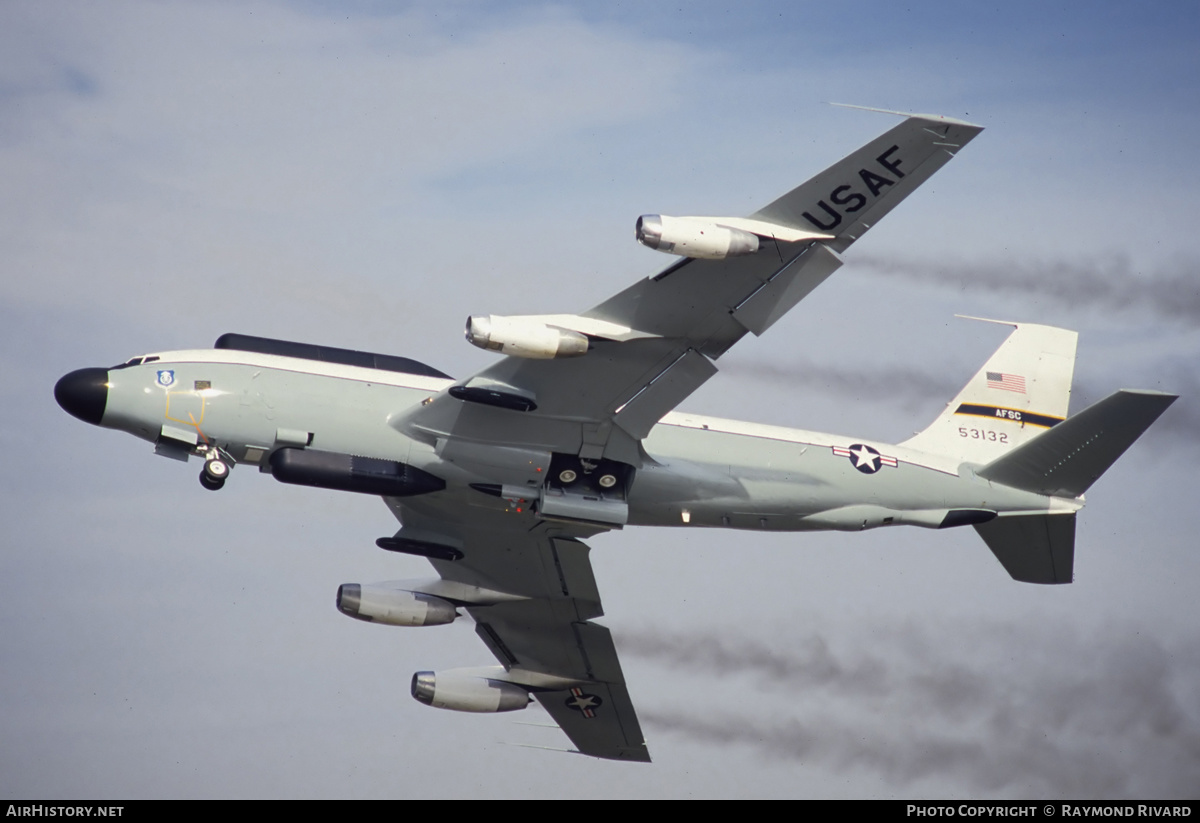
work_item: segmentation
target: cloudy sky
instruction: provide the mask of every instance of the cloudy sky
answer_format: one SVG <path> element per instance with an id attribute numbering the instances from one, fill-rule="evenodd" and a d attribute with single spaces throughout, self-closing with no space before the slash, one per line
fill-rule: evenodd
<path id="1" fill-rule="evenodd" d="M 1200 648 L 1194 466 L 1200 457 L 1200 158 L 1200 10 L 1192 3 L 819 4 L 758 2 L 638 3 L 598 4 L 311 2 L 10 2 L 0 5 L 0 319 L 3 552 L 0 558 L 0 794 L 6 797 L 1194 797 L 1200 781 Z M 1075 584 L 1043 588 L 1012 583 L 972 530 L 773 535 L 691 530 L 628 530 L 591 539 L 593 563 L 655 764 L 627 765 L 531 748 L 568 745 L 541 710 L 481 717 L 431 710 L 407 695 L 412 671 L 490 663 L 468 621 L 422 631 L 366 626 L 335 612 L 337 584 L 427 575 L 424 561 L 380 552 L 372 542 L 396 527 L 380 500 L 292 487 L 240 472 L 219 495 L 202 490 L 191 467 L 155 457 L 145 443 L 71 419 L 54 404 L 51 387 L 62 373 L 151 351 L 203 347 L 227 330 L 402 354 L 462 377 L 490 362 L 461 339 L 467 313 L 579 312 L 672 261 L 633 242 L 633 222 L 642 212 L 748 214 L 894 124 L 894 117 L 826 106 L 831 101 L 958 116 L 988 130 L 846 255 L 848 264 L 764 338 L 743 341 L 685 410 L 896 441 L 923 427 L 1005 336 L 1003 328 L 954 319 L 955 313 L 1061 325 L 1081 331 L 1073 410 L 1123 386 L 1176 391 L 1184 397 L 1092 490 L 1079 526 Z"/>

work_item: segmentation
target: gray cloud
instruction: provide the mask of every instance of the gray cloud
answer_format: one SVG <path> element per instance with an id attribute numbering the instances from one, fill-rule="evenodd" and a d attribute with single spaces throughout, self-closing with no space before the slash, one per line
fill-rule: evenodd
<path id="1" fill-rule="evenodd" d="M 1086 643 L 1069 632 L 1059 632 L 1053 647 L 1023 635 L 1017 645 L 1011 631 L 977 627 L 969 632 L 971 649 L 959 649 L 962 643 L 910 625 L 877 631 L 855 643 L 853 653 L 835 651 L 823 637 L 782 638 L 770 647 L 741 637 L 647 634 L 622 635 L 622 652 L 683 669 L 702 670 L 710 677 L 745 677 L 758 691 L 785 690 L 806 700 L 789 700 L 788 718 L 764 723 L 765 701 L 749 696 L 756 708 L 752 718 L 733 713 L 642 710 L 646 725 L 707 743 L 748 746 L 766 755 L 872 772 L 901 787 L 924 778 L 946 778 L 973 791 L 1049 797 L 1190 797 L 1200 778 L 1200 718 L 1185 709 L 1197 696 L 1179 691 L 1194 686 L 1198 672 L 1192 655 L 1174 654 L 1147 636 L 1109 632 L 1104 643 Z M 822 702 L 819 711 L 804 708 L 808 698 Z"/>
<path id="2" fill-rule="evenodd" d="M 914 259 L 872 257 L 868 255 L 854 259 L 855 269 L 890 278 L 897 277 L 967 290 L 1044 295 L 1078 307 L 1093 307 L 1122 311 L 1133 309 L 1146 311 L 1165 319 L 1184 321 L 1200 321 L 1200 261 L 1181 259 L 1149 271 L 1141 269 L 1127 257 L 1118 255 L 1090 261 L 1031 261 L 1007 260 L 997 263 L 966 262 L 936 262 Z"/>

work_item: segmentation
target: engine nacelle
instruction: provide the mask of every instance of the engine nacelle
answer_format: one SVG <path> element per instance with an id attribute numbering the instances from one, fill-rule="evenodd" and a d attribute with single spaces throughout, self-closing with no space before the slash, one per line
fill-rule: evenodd
<path id="1" fill-rule="evenodd" d="M 727 257 L 752 254 L 759 250 L 759 237 L 753 233 L 697 218 L 660 215 L 643 215 L 637 219 L 635 230 L 637 241 L 649 248 L 672 254 L 701 259 L 723 259 Z"/>
<path id="2" fill-rule="evenodd" d="M 425 594 L 374 585 L 344 584 L 338 587 L 337 607 L 342 613 L 359 620 L 397 626 L 416 626 L 443 625 L 453 622 L 458 614 L 453 604 L 440 598 Z"/>
<path id="3" fill-rule="evenodd" d="M 458 711 L 487 713 L 513 711 L 524 709 L 532 699 L 527 690 L 512 683 L 481 677 L 470 670 L 449 670 L 442 672 L 416 672 L 412 678 L 411 693 L 416 700 L 430 706 Z"/>
<path id="4" fill-rule="evenodd" d="M 475 346 L 513 356 L 534 359 L 549 359 L 580 356 L 588 352 L 588 338 L 583 333 L 549 326 L 532 318 L 489 315 L 485 316 L 469 316 L 466 325 L 466 339 Z"/>

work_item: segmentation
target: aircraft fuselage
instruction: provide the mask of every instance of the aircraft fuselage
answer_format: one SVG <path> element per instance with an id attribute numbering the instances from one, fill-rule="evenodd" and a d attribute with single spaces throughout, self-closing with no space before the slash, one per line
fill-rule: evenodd
<path id="1" fill-rule="evenodd" d="M 65 409 L 88 422 L 123 431 L 153 443 L 160 454 L 185 460 L 190 455 L 220 454 L 232 464 L 280 474 L 270 459 L 281 448 L 394 462 L 443 480 L 446 488 L 430 493 L 460 495 L 473 506 L 530 518 L 537 517 L 537 487 L 515 490 L 503 460 L 488 460 L 486 445 L 468 459 L 441 451 L 437 438 L 414 437 L 400 430 L 406 412 L 451 385 L 450 379 L 244 351 L 206 349 L 152 354 L 108 370 L 88 369 L 64 377 L 56 391 Z M 953 459 L 868 440 L 673 412 L 664 417 L 643 443 L 648 459 L 636 468 L 628 488 L 628 525 L 694 526 L 783 531 L 835 529 L 856 530 L 888 525 L 916 525 L 934 528 L 984 522 L 999 512 L 1074 511 L 1082 502 L 1043 496 L 989 483 Z M 479 487 L 502 488 L 504 493 L 480 494 Z"/>

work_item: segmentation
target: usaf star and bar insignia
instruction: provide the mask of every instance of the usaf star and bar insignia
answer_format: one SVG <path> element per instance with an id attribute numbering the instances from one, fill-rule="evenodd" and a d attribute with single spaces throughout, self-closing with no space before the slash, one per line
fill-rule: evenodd
<path id="1" fill-rule="evenodd" d="M 882 466 L 897 467 L 898 462 L 897 458 L 884 455 L 872 447 L 862 444 L 854 444 L 847 448 L 835 446 L 831 449 L 835 456 L 848 457 L 855 469 L 865 474 L 875 474 Z"/>
<path id="2" fill-rule="evenodd" d="M 573 710 L 578 711 L 586 718 L 594 718 L 596 715 L 596 710 L 602 705 L 603 701 L 600 697 L 590 694 L 584 692 L 581 688 L 577 687 L 570 689 L 571 697 L 565 701 L 565 705 Z"/>

